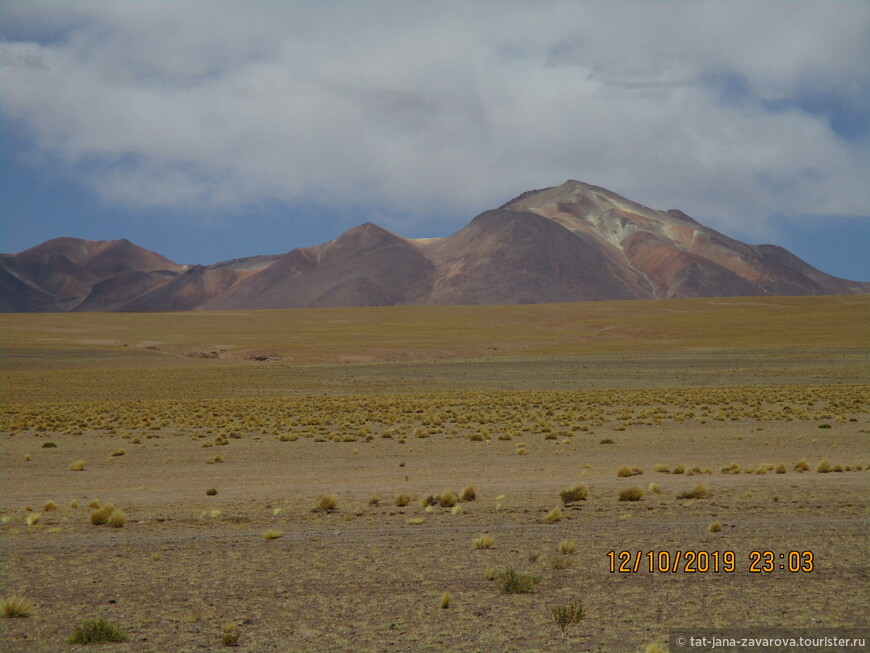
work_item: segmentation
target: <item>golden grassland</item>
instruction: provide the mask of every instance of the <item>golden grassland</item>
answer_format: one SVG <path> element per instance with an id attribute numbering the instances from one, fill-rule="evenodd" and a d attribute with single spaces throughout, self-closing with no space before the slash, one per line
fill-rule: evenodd
<path id="1" fill-rule="evenodd" d="M 866 297 L 716 299 L 508 307 L 415 307 L 212 313 L 3 315 L 0 426 L 0 595 L 14 614 L 2 619 L 0 649 L 11 652 L 75 650 L 66 642 L 84 619 L 106 619 L 129 637 L 113 651 L 215 650 L 230 645 L 249 651 L 636 651 L 666 640 L 669 626 L 866 626 L 866 498 L 869 474 L 868 301 Z M 734 551 L 738 567 L 730 573 L 610 573 L 608 551 Z M 813 571 L 750 572 L 752 551 L 813 552 Z"/>

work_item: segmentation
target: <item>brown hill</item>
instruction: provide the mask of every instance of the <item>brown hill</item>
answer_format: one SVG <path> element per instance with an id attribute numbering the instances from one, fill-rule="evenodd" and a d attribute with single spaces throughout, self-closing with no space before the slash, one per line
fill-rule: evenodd
<path id="1" fill-rule="evenodd" d="M 704 226 L 678 210 L 656 211 L 599 187 L 571 180 L 559 186 L 524 193 L 501 207 L 478 215 L 469 225 L 447 238 L 409 240 L 369 223 L 352 228 L 337 239 L 316 247 L 298 248 L 284 255 L 249 257 L 206 266 L 184 266 L 123 240 L 95 242 L 69 238 L 54 239 L 19 254 L 0 255 L 0 311 L 129 311 L 251 309 L 333 306 L 374 306 L 404 304 L 502 304 L 670 297 L 768 295 L 862 294 L 870 292 L 870 284 L 826 275 L 779 246 L 745 244 Z"/>

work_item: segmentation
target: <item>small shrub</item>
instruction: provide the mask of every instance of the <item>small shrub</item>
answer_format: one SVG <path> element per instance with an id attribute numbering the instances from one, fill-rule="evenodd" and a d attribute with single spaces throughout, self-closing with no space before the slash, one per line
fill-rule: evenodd
<path id="1" fill-rule="evenodd" d="M 53 442 L 49 441 L 42 443 L 42 448 L 57 448 L 57 444 Z"/>
<path id="2" fill-rule="evenodd" d="M 827 423 L 821 423 L 823 424 L 819 424 L 817 428 L 822 429 L 830 429 L 831 427 L 831 425 Z"/>
<path id="3" fill-rule="evenodd" d="M 684 492 L 676 496 L 679 499 L 694 499 L 703 498 L 709 495 L 709 491 L 705 483 L 700 483 L 691 490 Z"/>
<path id="4" fill-rule="evenodd" d="M 544 517 L 544 521 L 548 523 L 554 523 L 560 521 L 562 517 L 562 513 L 561 508 L 557 506 L 553 509 Z"/>
<path id="5" fill-rule="evenodd" d="M 114 642 L 124 642 L 128 641 L 126 634 L 118 627 L 102 619 L 91 619 L 86 621 L 75 629 L 68 641 L 71 644 L 84 644 Z"/>
<path id="6" fill-rule="evenodd" d="M 794 471 L 801 472 L 807 471 L 810 469 L 810 465 L 806 459 L 803 459 L 794 465 Z"/>
<path id="7" fill-rule="evenodd" d="M 560 497 L 564 506 L 576 502 L 586 500 L 588 496 L 588 488 L 583 484 L 564 489 L 560 493 Z"/>
<path id="8" fill-rule="evenodd" d="M 36 525 L 39 521 L 41 517 L 42 513 L 40 512 L 35 512 L 28 515 L 25 519 L 27 526 L 32 526 Z"/>
<path id="9" fill-rule="evenodd" d="M 425 518 L 421 517 L 414 517 L 416 518 L 411 518 L 406 521 L 410 525 L 420 525 L 424 523 L 425 522 Z"/>
<path id="10" fill-rule="evenodd" d="M 472 539 L 472 543 L 475 549 L 487 549 L 491 548 L 494 544 L 494 538 L 487 534 L 483 534 L 479 536 Z"/>
<path id="11" fill-rule="evenodd" d="M 91 513 L 90 518 L 90 523 L 94 525 L 102 525 L 107 524 L 111 515 L 115 509 L 114 504 L 108 503 Z"/>
<path id="12" fill-rule="evenodd" d="M 573 564 L 573 560 L 569 557 L 563 555 L 561 556 L 555 556 L 550 559 L 550 565 L 552 569 L 557 570 L 562 570 L 571 567 Z"/>
<path id="13" fill-rule="evenodd" d="M 576 541 L 572 539 L 567 539 L 560 541 L 558 546 L 558 550 L 561 554 L 565 555 L 569 555 L 574 553 L 576 549 Z"/>
<path id="14" fill-rule="evenodd" d="M 323 496 L 318 500 L 316 505 L 315 510 L 318 511 L 328 512 L 336 509 L 337 503 L 337 499 L 333 494 Z"/>
<path id="15" fill-rule="evenodd" d="M 449 591 L 445 591 L 442 595 L 439 604 L 441 609 L 445 609 L 449 608 L 452 599 L 452 595 Z"/>
<path id="16" fill-rule="evenodd" d="M 83 471 L 85 468 L 85 462 L 82 460 L 78 460 L 71 463 L 68 468 L 72 471 Z"/>
<path id="17" fill-rule="evenodd" d="M 217 491 L 216 488 L 211 488 L 206 490 L 206 495 L 209 496 L 213 496 L 217 495 Z"/>
<path id="18" fill-rule="evenodd" d="M 492 581 L 495 579 L 496 575 L 496 569 L 493 567 L 487 567 L 485 571 L 485 577 L 488 581 Z"/>
<path id="19" fill-rule="evenodd" d="M 110 453 L 110 457 L 116 457 L 125 455 L 125 451 L 122 447 L 122 449 L 118 449 L 113 451 Z"/>
<path id="20" fill-rule="evenodd" d="M 637 486 L 632 486 L 632 487 L 624 489 L 619 493 L 619 501 L 639 501 L 643 497 L 644 493 L 641 487 Z"/>
<path id="21" fill-rule="evenodd" d="M 670 473 L 678 475 L 686 473 L 685 472 L 685 468 L 681 465 L 676 465 Z"/>
<path id="22" fill-rule="evenodd" d="M 508 594 L 529 593 L 533 591 L 539 580 L 538 578 L 527 574 L 518 574 L 513 568 L 509 568 L 498 574 L 495 578 L 497 585 L 502 593 Z"/>
<path id="23" fill-rule="evenodd" d="M 649 484 L 648 488 L 648 492 L 651 494 L 657 494 L 661 493 L 661 489 L 659 485 L 653 482 Z"/>
<path id="24" fill-rule="evenodd" d="M 221 635 L 221 643 L 225 646 L 234 647 L 239 645 L 240 634 L 235 625 L 236 624 L 225 624 L 223 627 L 223 631 Z"/>
<path id="25" fill-rule="evenodd" d="M 223 459 L 221 455 L 216 455 L 211 457 L 206 460 L 206 464 L 211 464 L 222 463 Z"/>
<path id="26" fill-rule="evenodd" d="M 53 511 L 58 509 L 57 505 L 54 501 L 50 500 L 45 503 L 43 507 L 43 511 Z"/>
<path id="27" fill-rule="evenodd" d="M 372 496 L 368 501 L 368 505 L 371 506 L 378 506 L 381 500 L 379 496 Z"/>
<path id="28" fill-rule="evenodd" d="M 116 509 L 110 513 L 107 521 L 108 525 L 117 528 L 123 527 L 126 522 L 126 513 L 120 510 Z"/>
<path id="29" fill-rule="evenodd" d="M 73 509 L 78 509 L 79 507 L 79 505 L 77 501 L 76 500 L 72 500 L 69 505 L 70 508 Z"/>
<path id="30" fill-rule="evenodd" d="M 775 468 L 775 473 L 778 474 L 783 474 L 787 473 L 787 469 L 785 465 L 781 463 Z"/>
<path id="31" fill-rule="evenodd" d="M 664 473 L 669 473 L 669 469 L 666 465 L 662 464 L 657 464 L 653 467 L 655 472 Z"/>
<path id="32" fill-rule="evenodd" d="M 601 439 L 599 442 L 600 445 L 610 444 L 614 444 L 613 440 L 609 438 L 604 438 L 606 439 Z"/>
<path id="33" fill-rule="evenodd" d="M 95 499 L 89 502 L 88 507 L 92 509 L 97 509 L 101 507 L 101 503 L 100 501 Z"/>
<path id="34" fill-rule="evenodd" d="M 441 494 L 438 498 L 438 502 L 439 506 L 444 507 L 452 507 L 456 505 L 459 500 L 455 493 L 451 491 L 446 492 Z"/>
<path id="35" fill-rule="evenodd" d="M 555 622 L 564 636 L 584 618 L 585 614 L 581 603 L 576 603 L 563 606 L 558 606 L 551 609 L 552 616 Z"/>
<path id="36" fill-rule="evenodd" d="M 397 507 L 404 507 L 410 504 L 412 499 L 410 495 L 406 494 L 400 494 L 396 496 L 395 503 Z"/>
<path id="37" fill-rule="evenodd" d="M 832 466 L 828 460 L 822 460 L 817 467 L 816 470 L 817 473 L 828 473 L 832 471 Z"/>
<path id="38" fill-rule="evenodd" d="M 476 491 L 474 487 L 468 484 L 462 491 L 459 496 L 459 500 L 463 502 L 473 501 L 477 499 Z"/>
<path id="39" fill-rule="evenodd" d="M 282 531 L 274 529 L 265 530 L 261 535 L 262 538 L 268 540 L 276 539 L 282 537 L 283 535 Z"/>
<path id="40" fill-rule="evenodd" d="M 722 527 L 720 523 L 718 522 L 712 522 L 708 527 L 707 531 L 713 533 L 720 532 L 722 528 Z"/>
<path id="41" fill-rule="evenodd" d="M 633 475 L 632 468 L 626 465 L 622 465 L 616 472 L 617 477 L 629 477 Z"/>
<path id="42" fill-rule="evenodd" d="M 0 599 L 0 609 L 2 609 L 3 615 L 8 618 L 24 618 L 29 617 L 32 610 L 32 605 L 30 601 L 22 595 L 14 595 Z"/>

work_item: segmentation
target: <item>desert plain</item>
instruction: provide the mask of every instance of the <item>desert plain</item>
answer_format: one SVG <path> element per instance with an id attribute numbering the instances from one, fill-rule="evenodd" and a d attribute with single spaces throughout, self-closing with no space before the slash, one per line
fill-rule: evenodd
<path id="1" fill-rule="evenodd" d="M 167 313 L 10 314 L 2 317 L 0 517 L 0 596 L 27 598 L 30 616 L 0 618 L 0 650 L 13 652 L 82 650 L 67 639 L 83 620 L 102 617 L 128 636 L 110 651 L 220 651 L 350 651 L 642 651 L 650 644 L 666 645 L 669 629 L 693 627 L 868 627 L 868 552 L 870 297 L 841 297 L 698 299 L 514 306 L 416 307 Z M 535 578 L 526 593 L 504 593 L 499 580 L 508 568 Z M 559 627 L 553 609 L 583 606 L 579 622 Z M 91 523 L 97 504 L 117 507 L 116 525 Z M 562 491 L 579 486 L 584 497 L 571 500 Z M 693 551 L 695 564 L 674 560 Z M 637 500 L 620 500 L 631 487 Z"/>

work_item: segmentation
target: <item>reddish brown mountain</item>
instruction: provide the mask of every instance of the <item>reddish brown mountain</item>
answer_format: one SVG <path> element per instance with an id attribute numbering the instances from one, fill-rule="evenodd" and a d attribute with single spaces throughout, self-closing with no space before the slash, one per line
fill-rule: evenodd
<path id="1" fill-rule="evenodd" d="M 604 189 L 573 180 L 559 186 L 525 193 L 497 209 L 480 214 L 465 228 L 446 238 L 409 240 L 369 223 L 353 228 L 335 240 L 319 246 L 297 249 L 283 255 L 251 257 L 205 266 L 183 266 L 124 241 L 95 242 L 66 238 L 53 240 L 16 255 L 0 255 L 0 311 L 124 311 L 250 309 L 330 306 L 371 306 L 405 304 L 500 304 L 705 296 L 859 294 L 870 293 L 870 283 L 844 280 L 821 272 L 780 247 L 747 245 L 704 226 L 678 210 L 655 211 Z"/>

